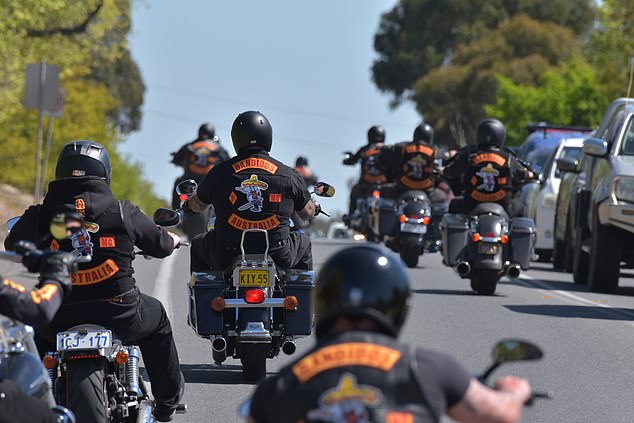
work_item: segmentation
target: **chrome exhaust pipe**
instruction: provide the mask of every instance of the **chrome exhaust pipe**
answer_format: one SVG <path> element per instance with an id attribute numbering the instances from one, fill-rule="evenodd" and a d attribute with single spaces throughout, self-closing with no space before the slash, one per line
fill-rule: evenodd
<path id="1" fill-rule="evenodd" d="M 223 337 L 219 336 L 212 339 L 212 358 L 216 364 L 220 364 L 226 360 L 227 356 L 227 350 L 226 352 L 227 342 Z"/>
<path id="2" fill-rule="evenodd" d="M 282 345 L 282 351 L 287 355 L 291 355 L 295 353 L 296 349 L 296 345 L 293 340 L 286 340 Z"/>
<path id="3" fill-rule="evenodd" d="M 515 264 L 511 265 L 507 268 L 507 275 L 511 278 L 517 278 L 520 276 L 521 270 L 519 265 Z"/>
<path id="4" fill-rule="evenodd" d="M 471 266 L 468 262 L 464 261 L 462 261 L 457 264 L 455 268 L 456 272 L 462 277 L 466 277 L 470 274 L 471 270 Z"/>

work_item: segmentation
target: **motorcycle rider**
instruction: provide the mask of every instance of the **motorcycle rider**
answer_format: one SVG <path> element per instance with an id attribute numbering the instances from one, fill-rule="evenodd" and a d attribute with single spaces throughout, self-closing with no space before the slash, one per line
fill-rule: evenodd
<path id="1" fill-rule="evenodd" d="M 467 214 L 477 205 L 483 202 L 492 202 L 501 204 L 511 217 L 522 216 L 524 212 L 522 203 L 516 199 L 512 199 L 509 191 L 516 186 L 527 182 L 535 177 L 531 169 L 518 160 L 511 150 L 503 148 L 506 137 L 506 130 L 501 121 L 494 119 L 485 119 L 479 123 L 477 130 L 477 146 L 467 146 L 460 150 L 443 169 L 443 175 L 449 182 L 454 192 L 464 191 L 464 197 L 453 199 L 450 205 L 449 213 L 460 213 Z"/>
<path id="2" fill-rule="evenodd" d="M 415 348 L 401 343 L 396 340 L 407 315 L 410 290 L 408 273 L 398 256 L 376 245 L 363 245 L 341 250 L 329 258 L 320 271 L 316 285 L 315 312 L 318 319 L 316 329 L 317 344 L 307 353 L 256 388 L 250 408 L 249 423 L 267 423 L 340 421 L 371 422 L 438 422 L 445 413 L 458 422 L 519 422 L 522 407 L 532 392 L 527 380 L 511 377 L 500 379 L 494 391 L 479 382 L 452 357 L 423 348 Z"/>
<path id="3" fill-rule="evenodd" d="M 317 176 L 313 173 L 312 169 L 309 167 L 307 158 L 303 156 L 299 156 L 296 160 L 295 166 L 295 170 L 302 176 L 307 187 L 312 186 L 316 184 L 318 180 Z"/>
<path id="4" fill-rule="evenodd" d="M 343 160 L 343 164 L 352 166 L 359 162 L 361 163 L 361 167 L 360 180 L 351 188 L 348 217 L 352 216 L 356 209 L 358 199 L 368 196 L 376 185 L 384 184 L 389 181 L 389 176 L 387 172 L 386 160 L 383 154 L 384 152 L 386 134 L 385 129 L 381 126 L 376 125 L 369 128 L 367 135 L 367 144 L 359 149 L 356 153 Z"/>
<path id="5" fill-rule="evenodd" d="M 18 240 L 28 240 L 43 248 L 53 247 L 77 255 L 92 255 L 92 262 L 79 265 L 79 271 L 72 274 L 73 291 L 63 303 L 51 324 L 35 333 L 40 352 L 54 351 L 56 333 L 82 323 L 101 324 L 111 329 L 127 343 L 138 343 L 152 384 L 152 391 L 156 401 L 155 414 L 158 421 L 169 421 L 182 396 L 184 385 L 170 323 L 162 304 L 156 299 L 140 292 L 133 277 L 132 263 L 135 245 L 149 255 L 160 258 L 170 255 L 180 241 L 178 237 L 157 226 L 135 206 L 129 202 L 116 200 L 110 189 L 111 171 L 109 155 L 103 146 L 95 142 L 81 140 L 67 143 L 58 157 L 55 180 L 50 183 L 42 205 L 31 206 L 14 226 L 5 242 L 5 249 L 12 250 Z M 70 238 L 57 242 L 47 231 L 53 216 L 74 211 L 84 218 L 83 229 L 74 232 Z M 81 421 L 83 415 L 77 410 L 73 410 Z"/>
<path id="6" fill-rule="evenodd" d="M 206 175 L 211 168 L 221 162 L 229 158 L 229 154 L 220 144 L 220 140 L 215 134 L 215 127 L 209 123 L 202 123 L 198 130 L 198 136 L 195 140 L 184 145 L 176 152 L 172 153 L 172 158 L 171 163 L 184 169 L 184 174 L 176 180 L 172 192 L 172 208 L 177 209 L 180 205 L 180 200 L 174 188 L 181 182 L 188 179 L 193 179 L 198 182 Z"/>
<path id="7" fill-rule="evenodd" d="M 184 206 L 198 213 L 212 203 L 217 216 L 214 230 L 194 238 L 191 247 L 191 270 L 225 269 L 240 252 L 240 240 L 243 230 L 254 228 L 267 229 L 270 245 L 269 254 L 281 268 L 313 270 L 310 237 L 301 231 L 290 231 L 289 222 L 294 210 L 303 220 L 310 220 L 316 215 L 319 205 L 312 201 L 302 177 L 294 170 L 269 155 L 272 145 L 272 128 L 267 118 L 258 111 L 247 111 L 239 115 L 232 124 L 231 136 L 237 155 L 213 168 L 202 180 L 195 194 Z M 264 238 L 253 234 L 249 239 L 249 246 L 256 251 L 264 251 Z"/>
<path id="8" fill-rule="evenodd" d="M 0 319 L 4 316 L 32 326 L 41 326 L 49 323 L 62 303 L 63 298 L 71 291 L 69 272 L 72 268 L 70 254 L 61 252 L 51 252 L 27 251 L 23 256 L 23 262 L 29 271 L 35 273 L 40 273 L 39 282 L 34 289 L 29 290 L 19 283 L 0 277 Z M 22 392 L 19 386 L 11 380 L 0 377 L 0 423 L 57 423 L 57 416 L 45 401 L 31 397 Z"/>

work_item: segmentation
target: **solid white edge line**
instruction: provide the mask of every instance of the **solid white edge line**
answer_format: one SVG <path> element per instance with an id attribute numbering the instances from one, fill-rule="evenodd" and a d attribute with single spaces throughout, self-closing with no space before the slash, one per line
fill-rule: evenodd
<path id="1" fill-rule="evenodd" d="M 162 260 L 158 272 L 155 282 L 153 296 L 162 303 L 170 320 L 172 319 L 172 305 L 170 299 L 170 281 L 172 277 L 174 263 L 179 250 L 175 249 L 173 253 Z"/>
<path id="2" fill-rule="evenodd" d="M 518 278 L 513 280 L 521 283 L 521 285 L 532 288 L 547 296 L 555 296 L 565 302 L 581 305 L 589 305 L 602 308 L 605 310 L 598 310 L 608 315 L 628 318 L 634 320 L 634 313 L 632 313 L 616 309 L 610 305 L 593 301 L 562 290 L 552 289 L 553 288 L 548 282 L 536 279 L 528 275 L 523 274 Z M 630 321 L 624 320 L 623 322 L 631 326 L 634 326 L 634 321 Z M 540 288 L 535 288 L 536 286 Z"/>

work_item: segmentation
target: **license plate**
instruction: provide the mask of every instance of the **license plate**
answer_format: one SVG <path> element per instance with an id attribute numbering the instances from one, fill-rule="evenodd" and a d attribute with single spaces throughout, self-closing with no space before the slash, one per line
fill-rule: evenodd
<path id="1" fill-rule="evenodd" d="M 270 274 L 268 270 L 239 270 L 239 287 L 265 287 L 270 285 Z"/>
<path id="2" fill-rule="evenodd" d="M 479 253 L 489 255 L 494 255 L 498 253 L 499 249 L 499 245 L 495 244 L 483 243 L 478 245 L 478 249 Z"/>
<path id="3" fill-rule="evenodd" d="M 425 234 L 427 231 L 427 226 L 423 224 L 403 223 L 401 225 L 401 232 L 408 233 Z"/>
<path id="4" fill-rule="evenodd" d="M 86 331 L 74 331 L 62 332 L 57 334 L 57 351 L 82 350 L 88 350 L 93 349 L 108 348 L 112 346 L 112 333 L 108 330 L 90 330 Z"/>

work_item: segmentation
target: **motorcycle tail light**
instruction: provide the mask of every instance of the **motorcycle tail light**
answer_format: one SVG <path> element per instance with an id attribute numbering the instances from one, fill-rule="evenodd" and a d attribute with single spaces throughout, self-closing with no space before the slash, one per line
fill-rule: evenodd
<path id="1" fill-rule="evenodd" d="M 477 232 L 473 234 L 472 237 L 473 242 L 479 242 L 481 239 L 481 235 Z"/>
<path id="2" fill-rule="evenodd" d="M 407 220 L 407 216 L 403 214 L 399 217 L 400 223 L 405 223 Z"/>
<path id="3" fill-rule="evenodd" d="M 216 296 L 211 302 L 211 307 L 213 311 L 218 312 L 223 312 L 225 308 L 225 299 L 220 296 Z"/>
<path id="4" fill-rule="evenodd" d="M 252 304 L 259 304 L 265 301 L 265 293 L 263 290 L 257 289 L 248 289 L 250 290 L 246 290 L 244 299 L 247 303 Z"/>
<path id="5" fill-rule="evenodd" d="M 42 362 L 45 368 L 49 370 L 53 369 L 57 366 L 57 362 L 56 358 L 50 355 L 46 355 L 42 360 Z"/>
<path id="6" fill-rule="evenodd" d="M 501 235 L 500 240 L 502 244 L 504 244 L 508 243 L 509 239 L 508 235 Z"/>
<path id="7" fill-rule="evenodd" d="M 423 222 L 426 226 L 427 225 L 430 223 L 430 218 L 426 216 L 424 217 L 423 218 Z"/>
<path id="8" fill-rule="evenodd" d="M 293 311 L 297 309 L 298 305 L 298 301 L 296 297 L 294 296 L 286 296 L 284 300 L 284 306 L 287 311 Z"/>
<path id="9" fill-rule="evenodd" d="M 124 350 L 118 351 L 115 357 L 115 360 L 117 364 L 122 365 L 128 362 L 129 356 L 128 352 Z"/>
<path id="10" fill-rule="evenodd" d="M 376 190 L 375 189 L 372 193 L 372 197 L 375 198 L 380 198 L 380 191 Z"/>

